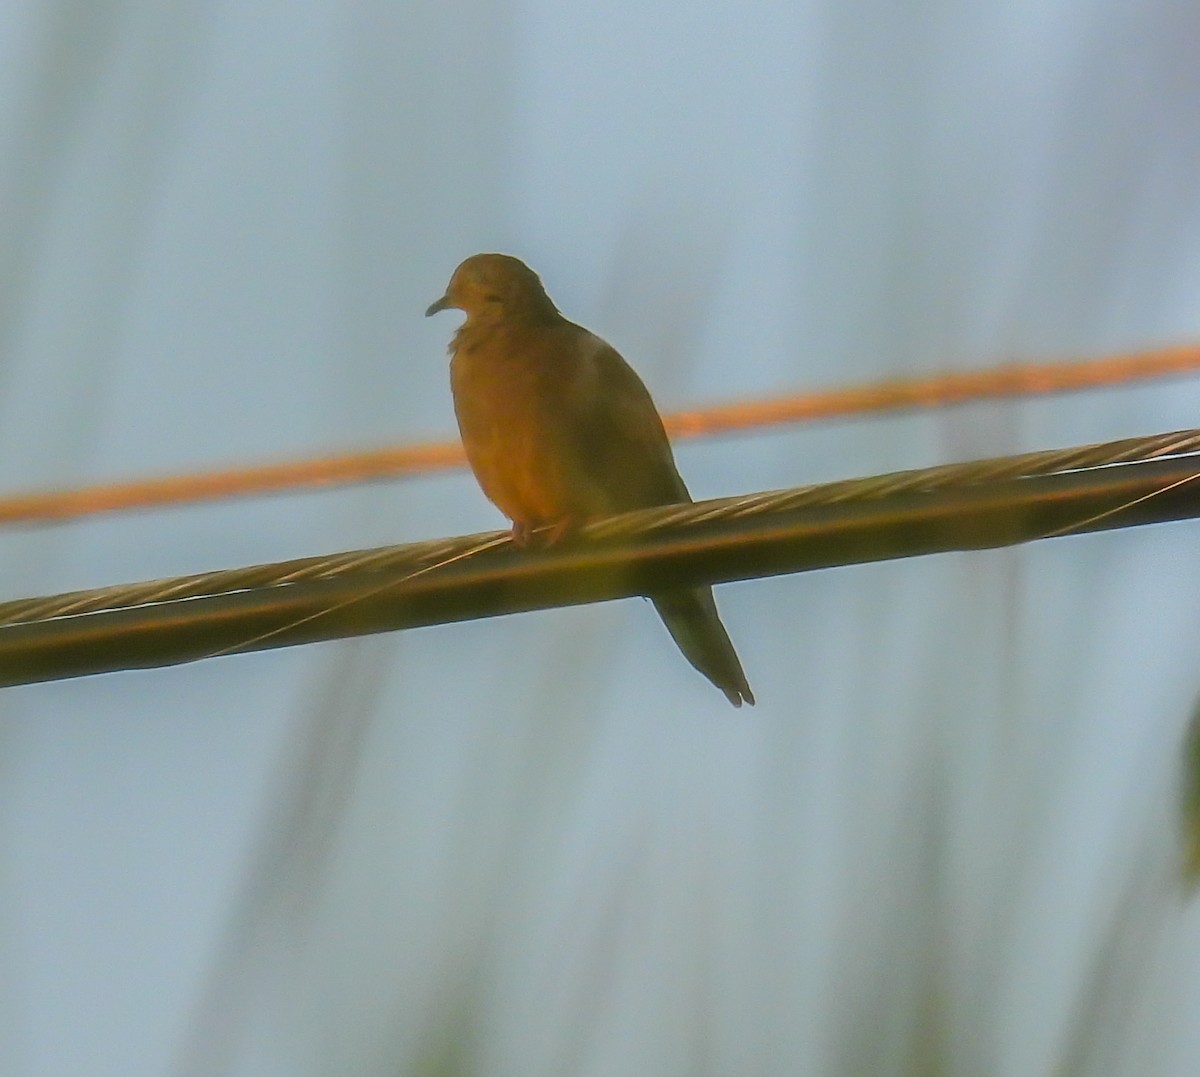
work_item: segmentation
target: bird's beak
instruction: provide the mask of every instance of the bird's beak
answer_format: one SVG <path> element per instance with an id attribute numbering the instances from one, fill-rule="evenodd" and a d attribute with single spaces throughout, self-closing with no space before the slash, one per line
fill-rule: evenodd
<path id="1" fill-rule="evenodd" d="M 424 314 L 427 317 L 449 308 L 452 304 L 448 295 L 444 295 L 429 306 Z"/>

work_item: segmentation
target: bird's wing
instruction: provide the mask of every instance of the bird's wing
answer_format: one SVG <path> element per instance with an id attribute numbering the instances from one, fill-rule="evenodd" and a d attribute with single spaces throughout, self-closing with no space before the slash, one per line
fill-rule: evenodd
<path id="1" fill-rule="evenodd" d="M 606 495 L 606 511 L 615 512 L 691 500 L 688 491 L 676 468 L 670 444 L 651 396 L 636 373 L 610 345 L 586 330 L 568 323 L 575 338 L 571 350 L 578 360 L 569 380 L 562 422 L 569 424 L 568 438 L 576 453 L 575 467 Z"/>

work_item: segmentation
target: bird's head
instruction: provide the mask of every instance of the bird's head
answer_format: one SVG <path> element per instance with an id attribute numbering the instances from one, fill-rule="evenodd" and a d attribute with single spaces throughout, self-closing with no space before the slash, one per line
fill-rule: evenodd
<path id="1" fill-rule="evenodd" d="M 461 263 L 453 273 L 445 294 L 426 309 L 426 316 L 451 308 L 462 309 L 469 319 L 490 320 L 557 314 L 536 273 L 517 258 L 502 254 L 486 253 L 471 256 Z"/>

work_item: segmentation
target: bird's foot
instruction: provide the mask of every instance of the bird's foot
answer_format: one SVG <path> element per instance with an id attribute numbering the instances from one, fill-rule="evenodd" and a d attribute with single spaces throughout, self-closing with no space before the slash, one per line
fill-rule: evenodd
<path id="1" fill-rule="evenodd" d="M 548 548 L 558 544 L 574 529 L 575 521 L 568 517 L 550 524 L 542 524 L 532 525 L 526 522 L 514 522 L 511 531 L 511 537 L 514 544 L 520 549 L 537 548 Z"/>
<path id="2" fill-rule="evenodd" d="M 558 521 L 544 530 L 544 534 L 540 536 L 543 546 L 548 547 L 556 545 L 562 541 L 574 530 L 575 522 L 569 516 Z"/>

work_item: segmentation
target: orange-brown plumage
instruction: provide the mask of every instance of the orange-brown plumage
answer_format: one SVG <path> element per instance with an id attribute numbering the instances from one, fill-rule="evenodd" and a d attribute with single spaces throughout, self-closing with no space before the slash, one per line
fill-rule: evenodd
<path id="1" fill-rule="evenodd" d="M 515 540 L 525 542 L 532 530 L 550 526 L 554 538 L 584 520 L 623 511 L 692 500 L 678 472 L 660 417 L 642 381 L 614 349 L 598 337 L 563 317 L 547 296 L 537 275 L 517 259 L 501 254 L 480 254 L 467 259 L 455 270 L 445 295 L 428 308 L 427 315 L 452 307 L 465 311 L 466 319 L 451 342 L 451 383 L 455 409 L 467 458 L 485 494 L 512 520 Z M 676 642 L 692 664 L 722 690 L 735 706 L 755 702 L 740 663 L 718 616 L 710 587 L 667 591 L 650 596 Z"/>

